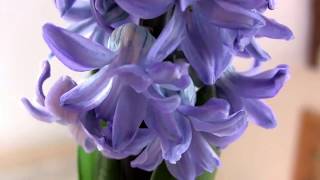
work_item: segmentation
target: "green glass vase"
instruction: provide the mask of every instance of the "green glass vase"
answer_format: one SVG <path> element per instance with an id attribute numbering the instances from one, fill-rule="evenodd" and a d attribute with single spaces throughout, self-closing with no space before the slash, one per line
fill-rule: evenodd
<path id="1" fill-rule="evenodd" d="M 176 180 L 168 171 L 165 164 L 163 162 L 155 171 L 151 172 L 144 171 L 139 169 L 130 167 L 130 162 L 134 157 L 121 160 L 115 160 L 109 159 L 103 156 L 100 152 L 96 151 L 92 153 L 88 154 L 80 146 L 78 149 L 78 179 L 81 180 Z M 198 180 L 215 180 L 215 173 L 205 173 L 196 179 Z"/>

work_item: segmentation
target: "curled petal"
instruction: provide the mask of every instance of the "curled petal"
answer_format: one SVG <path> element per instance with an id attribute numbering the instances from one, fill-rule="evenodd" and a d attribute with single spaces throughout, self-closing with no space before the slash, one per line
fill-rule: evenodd
<path id="1" fill-rule="evenodd" d="M 109 70 L 108 72 L 108 67 L 105 67 L 82 83 L 69 91 L 62 96 L 60 100 L 63 105 L 74 107 L 80 110 L 90 110 L 96 107 L 103 102 L 103 101 L 108 95 L 110 91 L 111 87 L 111 81 L 112 75 L 111 77 Z"/>
<path id="2" fill-rule="evenodd" d="M 193 128 L 197 131 L 210 133 L 217 136 L 230 136 L 237 132 L 239 128 L 241 128 L 246 121 L 246 115 L 244 111 L 240 111 L 233 114 L 229 116 L 230 107 L 228 103 L 224 100 L 220 99 L 212 99 L 204 105 L 197 107 L 187 106 L 183 106 L 178 110 L 190 118 Z"/>
<path id="3" fill-rule="evenodd" d="M 60 11 L 61 17 L 65 18 L 69 20 L 76 21 L 82 20 L 90 17 L 91 16 L 91 12 L 90 8 L 89 3 L 84 1 L 70 0 L 55 0 L 55 4 L 58 10 Z"/>
<path id="4" fill-rule="evenodd" d="M 236 35 L 229 30 L 220 28 L 216 26 L 209 25 L 203 26 L 204 21 L 199 15 L 195 13 L 191 13 L 189 19 L 187 32 L 187 36 L 182 43 L 181 47 L 188 60 L 191 65 L 195 70 L 200 78 L 205 84 L 212 85 L 221 74 L 226 68 L 230 64 L 232 55 L 231 53 L 233 45 L 229 43 L 235 41 Z"/>
<path id="5" fill-rule="evenodd" d="M 45 96 L 43 92 L 43 85 L 45 81 L 49 78 L 51 74 L 51 70 L 50 65 L 48 61 L 44 61 L 43 65 L 42 66 L 42 71 L 38 80 L 37 85 L 36 92 L 37 98 L 37 102 L 43 106 L 44 106 Z"/>
<path id="6" fill-rule="evenodd" d="M 163 159 L 162 156 L 161 151 L 160 144 L 159 140 L 153 140 L 143 151 L 135 160 L 131 161 L 131 166 L 134 168 L 139 168 L 147 171 L 151 171 L 157 168 L 161 163 Z"/>
<path id="7" fill-rule="evenodd" d="M 147 59 L 154 62 L 158 62 L 162 61 L 176 49 L 184 38 L 185 34 L 185 29 L 186 23 L 182 13 L 177 7 L 174 12 L 173 16 L 162 31 L 160 35 L 156 40 L 152 46 L 147 56 Z"/>
<path id="8" fill-rule="evenodd" d="M 250 56 L 254 58 L 255 60 L 255 67 L 257 67 L 261 64 L 260 63 L 268 60 L 271 59 L 270 55 L 265 51 L 253 40 L 251 40 L 251 42 L 246 46 L 245 51 Z"/>
<path id="9" fill-rule="evenodd" d="M 95 112 L 97 113 L 97 116 L 106 119 L 110 119 L 113 117 L 117 104 L 118 99 L 121 92 L 121 88 L 122 86 L 120 82 L 117 78 L 114 78 L 114 80 L 112 84 L 111 89 L 108 96 L 106 97 L 100 105 L 95 108 Z"/>
<path id="10" fill-rule="evenodd" d="M 65 124 L 72 124 L 78 121 L 79 115 L 79 113 L 71 108 L 62 106 L 60 102 L 60 98 L 62 95 L 76 86 L 76 84 L 70 77 L 66 76 L 62 77 L 51 87 L 45 100 L 45 106 L 49 112 L 53 114 L 57 117 L 59 118 L 59 122 Z"/>
<path id="11" fill-rule="evenodd" d="M 21 100 L 25 107 L 34 118 L 38 120 L 51 123 L 57 120 L 57 118 L 55 117 L 43 107 L 41 106 L 36 106 L 29 101 L 28 99 L 24 98 L 21 99 Z"/>
<path id="12" fill-rule="evenodd" d="M 157 111 L 165 113 L 171 113 L 175 111 L 180 106 L 181 102 L 181 100 L 178 95 L 174 95 L 169 97 L 163 97 L 158 94 L 157 93 L 157 92 L 151 89 L 149 92 L 145 92 L 144 94 L 149 100 L 150 105 L 154 106 L 157 110 Z"/>
<path id="13" fill-rule="evenodd" d="M 225 148 L 230 144 L 234 142 L 241 137 L 241 136 L 245 131 L 247 129 L 248 123 L 247 121 L 237 132 L 230 136 L 222 136 L 224 137 L 219 136 L 211 135 L 213 134 L 203 132 L 201 133 L 209 143 L 219 148 Z"/>
<path id="14" fill-rule="evenodd" d="M 187 150 L 190 144 L 192 132 L 190 124 L 182 115 L 174 113 L 159 113 L 155 107 L 149 107 L 147 116 L 145 121 L 148 127 L 154 130 L 160 139 L 162 151 L 162 157 L 171 163 L 176 163 L 180 159 L 182 154 Z"/>
<path id="15" fill-rule="evenodd" d="M 101 45 L 97 43 L 91 41 L 77 34 L 53 25 L 51 24 L 46 24 L 43 28 L 44 38 L 50 48 L 55 56 L 64 64 L 71 69 L 77 71 L 86 71 L 95 69 L 100 68 L 108 64 L 113 60 L 116 55 L 115 53 L 105 48 Z"/>
<path id="16" fill-rule="evenodd" d="M 240 111 L 244 109 L 244 104 L 243 106 L 242 98 L 237 95 L 232 88 L 225 84 L 224 84 L 221 80 L 217 81 L 217 96 L 220 98 L 226 99 L 230 105 L 230 113 L 235 113 Z"/>
<path id="17" fill-rule="evenodd" d="M 148 67 L 146 70 L 149 75 L 153 80 L 155 83 L 165 85 L 169 88 L 174 89 L 185 89 L 190 83 L 190 79 L 188 75 L 188 71 L 189 65 L 185 63 L 179 63 L 175 64 L 168 62 L 164 62 L 160 63 L 155 63 Z"/>
<path id="18" fill-rule="evenodd" d="M 243 28 L 248 29 L 257 28 L 261 27 L 265 25 L 265 22 L 258 12 L 252 11 L 244 8 L 239 5 L 238 5 L 224 1 L 199 1 L 199 11 L 203 13 L 203 18 L 204 16 L 207 20 L 207 21 L 216 25 L 227 28 L 232 28 L 241 29 Z"/>
<path id="19" fill-rule="evenodd" d="M 142 92 L 146 90 L 152 84 L 152 80 L 149 78 L 145 72 L 140 66 L 134 65 L 130 64 L 132 65 L 125 65 L 118 67 L 120 68 L 115 69 L 113 73 L 117 76 L 122 83 L 130 85 L 133 88 L 138 92 Z"/>
<path id="20" fill-rule="evenodd" d="M 137 0 L 133 1 L 123 0 L 115 0 L 116 3 L 122 8 L 131 14 L 140 17 L 144 19 L 151 19 L 156 17 L 164 13 L 174 2 L 174 0 L 151 0 L 153 1 L 147 0 Z"/>
<path id="21" fill-rule="evenodd" d="M 135 156 L 139 154 L 143 149 L 145 147 L 149 144 L 154 140 L 155 136 L 150 130 L 144 129 L 139 129 L 139 130 L 136 136 L 126 148 L 120 151 L 115 151 L 113 148 L 109 147 L 100 149 L 100 150 L 102 153 L 104 155 L 110 158 L 117 159 L 123 159 L 133 155 Z"/>
<path id="22" fill-rule="evenodd" d="M 268 1 L 266 0 L 227 0 L 227 1 L 232 3 L 237 4 L 237 5 L 250 10 L 255 9 L 257 9 L 258 10 L 267 8 L 269 5 Z"/>
<path id="23" fill-rule="evenodd" d="M 226 101 L 222 99 L 211 99 L 205 104 L 201 106 L 194 106 L 182 105 L 177 109 L 185 115 L 186 115 L 198 120 L 210 123 L 211 122 L 218 122 L 228 117 L 229 116 L 230 106 L 227 101 Z"/>
<path id="24" fill-rule="evenodd" d="M 190 155 L 187 151 L 181 158 L 178 162 L 174 163 L 166 162 L 166 165 L 170 173 L 171 174 L 178 179 L 189 180 L 193 180 L 196 178 L 196 174 L 193 162 L 191 157 L 190 156 Z"/>
<path id="25" fill-rule="evenodd" d="M 247 116 L 245 111 L 240 111 L 236 113 L 235 113 L 229 117 L 230 118 L 224 120 L 224 122 L 211 123 L 212 128 L 211 131 L 212 134 L 219 137 L 233 136 L 233 135 L 238 133 L 239 129 L 241 129 L 247 122 Z M 208 123 L 206 127 L 205 125 L 207 124 L 197 124 L 199 125 L 197 128 L 194 122 L 195 127 L 200 131 L 206 132 L 210 132 L 209 124 Z"/>
<path id="26" fill-rule="evenodd" d="M 249 76 L 244 75 L 237 73 L 231 73 L 228 79 L 230 83 L 230 87 L 239 95 L 243 97 L 250 98 L 270 98 L 275 96 L 283 86 L 286 81 L 287 81 L 289 77 L 288 66 L 286 65 L 280 65 L 275 68 L 255 75 Z"/>
<path id="27" fill-rule="evenodd" d="M 96 146 L 93 140 L 90 138 L 89 137 L 83 129 L 80 123 L 79 122 L 81 121 L 78 121 L 78 123 L 70 124 L 69 128 L 72 135 L 75 139 L 78 144 L 88 153 L 89 153 L 95 150 L 96 148 Z"/>
<path id="28" fill-rule="evenodd" d="M 117 150 L 121 150 L 125 149 L 128 144 L 130 143 L 131 139 L 135 138 L 135 137 L 142 122 L 145 118 L 147 105 L 147 101 L 143 95 L 135 92 L 132 88 L 128 87 L 122 87 L 117 104 L 113 121 L 112 140 L 112 147 Z"/>
<path id="29" fill-rule="evenodd" d="M 129 17 L 129 14 L 127 13 L 122 9 L 112 0 L 107 1 L 105 0 L 91 0 L 91 8 L 94 16 L 98 24 L 104 29 L 108 32 L 112 32 L 113 28 L 112 29 L 112 24 L 116 23 L 123 22 Z"/>
<path id="30" fill-rule="evenodd" d="M 269 18 L 264 17 L 266 24 L 266 25 L 259 29 L 259 30 L 257 33 L 258 38 L 260 36 L 276 39 L 281 39 L 290 40 L 294 38 L 292 31 L 287 27 L 279 23 L 272 19 L 267 19 Z"/>
<path id="31" fill-rule="evenodd" d="M 196 179 L 196 177 L 200 175 L 206 171 L 209 172 L 213 172 L 220 164 L 220 160 L 216 153 L 214 152 L 212 148 L 208 143 L 201 135 L 200 133 L 193 133 L 192 140 L 192 142 L 189 149 L 176 164 L 171 164 L 173 163 L 166 162 L 168 169 L 172 175 L 176 177 L 177 179 L 192 180 Z"/>
<path id="32" fill-rule="evenodd" d="M 276 119 L 271 109 L 267 105 L 262 102 L 258 100 L 250 99 L 246 99 L 244 102 L 245 107 L 254 123 L 255 123 L 260 126 L 267 129 L 275 128 L 277 125 Z"/>

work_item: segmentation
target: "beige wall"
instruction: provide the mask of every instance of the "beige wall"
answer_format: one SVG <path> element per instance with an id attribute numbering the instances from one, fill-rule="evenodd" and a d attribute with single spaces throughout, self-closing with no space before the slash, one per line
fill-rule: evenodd
<path id="1" fill-rule="evenodd" d="M 273 130 L 264 130 L 251 124 L 244 137 L 224 151 L 222 156 L 223 164 L 218 175 L 218 180 L 234 180 L 238 179 L 245 180 L 290 180 L 292 177 L 292 173 L 294 166 L 296 141 L 301 113 L 305 109 L 320 110 L 320 97 L 318 94 L 320 91 L 320 74 L 319 70 L 312 71 L 306 67 L 309 29 L 309 1 L 288 0 L 278 1 L 277 10 L 268 14 L 291 27 L 295 34 L 295 40 L 290 42 L 269 40 L 262 40 L 264 47 L 272 56 L 274 60 L 266 65 L 270 68 L 278 63 L 288 63 L 291 67 L 291 79 L 276 99 L 268 100 L 268 104 L 272 106 L 278 118 L 278 127 Z"/>
<path id="2" fill-rule="evenodd" d="M 294 160 L 294 151 L 300 114 L 303 108 L 309 107 L 315 109 L 319 109 L 320 97 L 317 93 L 320 89 L 319 79 L 320 73 L 316 71 L 310 72 L 305 66 L 308 37 L 308 1 L 290 0 L 283 0 L 278 2 L 278 9 L 269 14 L 291 27 L 295 33 L 296 39 L 291 42 L 268 40 L 261 41 L 273 57 L 273 61 L 267 65 L 271 67 L 278 63 L 289 63 L 292 68 L 292 77 L 278 97 L 268 102 L 274 108 L 279 120 L 279 126 L 276 130 L 267 131 L 251 125 L 242 139 L 228 148 L 223 154 L 223 164 L 218 175 L 218 180 L 289 180 Z M 0 0 L 0 20 L 1 24 L 0 37 L 0 126 L 0 151 L 11 151 L 18 148 L 37 146 L 47 143 L 54 143 L 61 140 L 71 141 L 66 129 L 56 125 L 50 125 L 33 120 L 20 105 L 19 100 L 22 96 L 33 97 L 34 91 L 35 79 L 39 73 L 40 61 L 47 57 L 48 50 L 41 37 L 41 25 L 47 21 L 61 23 L 51 1 L 30 0 L 26 1 L 10 1 Z M 73 74 L 56 62 L 53 74 L 56 78 L 61 73 Z"/>

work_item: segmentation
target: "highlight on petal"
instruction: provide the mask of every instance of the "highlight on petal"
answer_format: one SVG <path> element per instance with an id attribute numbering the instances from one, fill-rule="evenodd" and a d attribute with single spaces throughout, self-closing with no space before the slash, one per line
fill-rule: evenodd
<path id="1" fill-rule="evenodd" d="M 235 89 L 237 94 L 243 97 L 250 98 L 270 98 L 275 96 L 280 90 L 288 79 L 289 77 L 288 66 L 286 65 L 280 65 L 275 68 L 255 75 L 249 75 L 251 76 L 244 75 L 237 73 L 231 73 L 228 79 L 230 82 L 230 86 L 234 89 Z"/>
<path id="2" fill-rule="evenodd" d="M 259 28 L 264 26 L 265 22 L 258 12 L 252 11 L 244 8 L 239 5 L 238 5 L 224 1 L 200 1 L 198 2 L 200 9 L 199 7 L 199 12 L 203 13 L 203 17 L 206 18 L 207 22 L 209 22 L 221 27 L 229 28 L 242 29 L 246 29 Z"/>
<path id="3" fill-rule="evenodd" d="M 147 97 L 149 100 L 149 104 L 157 109 L 157 111 L 165 113 L 172 113 L 180 106 L 181 102 L 181 100 L 178 95 L 174 95 L 169 97 L 163 97 L 158 94 L 154 89 L 149 89 L 149 91 L 144 93 L 145 97 Z"/>
<path id="4" fill-rule="evenodd" d="M 107 157 L 114 159 L 122 159 L 126 158 L 130 156 L 137 156 L 143 149 L 144 148 L 154 140 L 155 136 L 150 130 L 146 129 L 139 129 L 139 130 L 136 136 L 126 148 L 120 151 L 117 151 L 115 150 L 111 147 L 105 147 L 101 149 L 101 153 Z"/>
<path id="5" fill-rule="evenodd" d="M 230 42 L 233 42 L 236 36 L 228 30 L 219 28 L 211 25 L 203 26 L 201 20 L 196 15 L 192 15 L 191 19 L 188 25 L 188 37 L 182 42 L 181 47 L 187 59 L 191 65 L 197 73 L 202 82 L 208 85 L 212 85 L 220 76 L 223 71 L 227 68 L 231 61 L 232 55 L 231 53 L 232 51 Z"/>
<path id="6" fill-rule="evenodd" d="M 91 12 L 90 8 L 89 3 L 85 1 L 73 0 L 55 0 L 55 4 L 57 9 L 59 10 L 61 17 L 62 17 L 68 20 L 74 21 L 78 21 L 83 20 L 90 17 L 91 16 Z"/>
<path id="7" fill-rule="evenodd" d="M 59 118 L 59 122 L 63 124 L 72 124 L 79 120 L 79 114 L 77 111 L 65 106 L 61 105 L 60 101 L 60 97 L 65 93 L 67 92 L 76 86 L 76 84 L 70 77 L 66 76 L 64 76 L 59 79 L 50 89 L 45 100 L 45 106 L 48 111 L 53 114 L 57 117 Z"/>
<path id="8" fill-rule="evenodd" d="M 188 7 L 190 6 L 198 0 L 179 0 L 180 4 L 181 11 L 185 11 L 187 8 Z"/>
<path id="9" fill-rule="evenodd" d="M 146 60 L 145 57 L 147 53 L 152 45 L 154 41 L 154 37 L 150 33 L 147 28 L 131 23 L 126 24 L 121 26 L 115 29 L 112 33 L 108 41 L 108 48 L 114 51 L 119 51 L 118 64 L 146 64 Z"/>
<path id="10" fill-rule="evenodd" d="M 160 139 L 161 146 L 162 152 L 162 157 L 169 162 L 174 164 L 180 159 L 182 154 L 188 149 L 191 141 L 192 130 L 190 124 L 182 115 L 175 113 L 164 113 L 158 112 L 156 107 L 152 107 L 148 106 L 148 113 L 145 121 L 148 127 L 154 130 Z"/>
<path id="11" fill-rule="evenodd" d="M 147 99 L 141 94 L 136 93 L 132 88 L 128 87 L 123 87 L 121 90 L 115 111 L 113 122 L 112 139 L 112 147 L 117 150 L 120 151 L 126 148 L 126 147 L 134 137 L 135 137 L 142 122 L 145 119 L 147 106 Z"/>
<path id="12" fill-rule="evenodd" d="M 254 67 L 258 67 L 261 63 L 262 62 L 266 61 L 272 58 L 271 57 L 271 56 L 258 45 L 255 41 L 256 40 L 251 40 L 251 42 L 246 46 L 245 51 L 250 56 L 254 58 L 255 60 L 255 62 Z"/>
<path id="13" fill-rule="evenodd" d="M 109 94 L 111 87 L 112 83 L 112 76 L 108 70 L 108 67 L 105 67 L 79 85 L 75 87 L 63 95 L 60 100 L 63 105 L 68 106 L 75 108 L 79 110 L 87 111 L 92 109 L 100 105 Z"/>
<path id="14" fill-rule="evenodd" d="M 42 67 L 42 71 L 38 80 L 37 84 L 36 93 L 37 101 L 40 105 L 44 106 L 45 96 L 43 92 L 43 85 L 46 80 L 50 77 L 51 73 L 51 69 L 50 65 L 48 61 L 44 61 Z"/>
<path id="15" fill-rule="evenodd" d="M 132 1 L 124 0 L 115 0 L 115 1 L 118 5 L 129 13 L 144 19 L 151 19 L 161 15 L 162 14 L 171 6 L 174 4 L 174 0 L 151 0 L 153 1 L 147 0 L 136 0 Z"/>
<path id="16" fill-rule="evenodd" d="M 110 63 L 115 57 L 116 53 L 112 52 L 101 45 L 72 32 L 69 31 L 51 24 L 47 24 L 43 26 L 43 37 L 55 56 L 64 64 L 71 69 L 77 71 L 86 71 L 100 68 Z"/>
<path id="17" fill-rule="evenodd" d="M 268 0 L 229 0 L 227 1 L 235 4 L 237 4 L 237 5 L 250 10 L 254 9 L 258 10 L 268 8 L 269 5 Z"/>
<path id="18" fill-rule="evenodd" d="M 144 170 L 147 171 L 151 171 L 156 169 L 161 163 L 163 159 L 162 157 L 160 144 L 159 139 L 155 139 L 157 140 L 153 140 L 143 151 L 137 158 L 132 161 L 131 162 L 131 167 L 135 168 L 139 168 Z"/>
<path id="19" fill-rule="evenodd" d="M 248 122 L 246 122 L 242 127 L 238 129 L 239 130 L 232 135 L 230 136 L 216 136 L 210 133 L 203 132 L 201 133 L 204 138 L 211 144 L 219 148 L 225 148 L 230 144 L 234 142 L 240 138 L 243 133 L 244 133 L 248 126 Z"/>
<path id="20" fill-rule="evenodd" d="M 199 133 L 194 132 L 192 138 L 192 142 L 188 151 L 182 155 L 182 158 L 174 164 L 170 163 L 171 162 L 166 162 L 166 164 L 170 173 L 178 179 L 192 180 L 199 176 L 206 171 L 209 172 L 213 172 L 220 164 L 220 160 L 218 156 L 213 150 L 211 146 L 208 143 L 202 136 L 200 133 Z"/>
<path id="21" fill-rule="evenodd" d="M 267 19 L 269 18 L 264 17 L 266 24 L 266 25 L 259 29 L 257 33 L 257 37 L 266 37 L 274 39 L 281 39 L 290 40 L 294 38 L 293 32 L 287 27 L 279 23 L 272 19 Z"/>
<path id="22" fill-rule="evenodd" d="M 96 146 L 93 140 L 90 138 L 89 137 L 84 130 L 79 120 L 77 123 L 71 124 L 69 126 L 70 131 L 72 135 L 75 139 L 78 144 L 88 153 L 93 152 L 96 148 Z"/>
<path id="23" fill-rule="evenodd" d="M 38 120 L 50 123 L 55 121 L 58 119 L 55 117 L 43 107 L 41 106 L 37 106 L 33 104 L 27 99 L 25 98 L 20 99 L 25 107 L 34 118 Z"/>
<path id="24" fill-rule="evenodd" d="M 152 46 L 147 56 L 147 59 L 151 62 L 158 62 L 162 61 L 169 55 L 178 47 L 185 36 L 185 33 L 186 23 L 182 13 L 178 8 L 175 8 L 173 16 L 164 28 L 161 33 Z"/>
<path id="25" fill-rule="evenodd" d="M 229 116 L 230 106 L 228 102 L 226 100 L 222 99 L 213 98 L 209 100 L 203 105 L 201 106 L 182 105 L 178 108 L 179 112 L 180 112 L 187 116 L 207 122 L 218 122 L 223 119 L 227 118 Z"/>
<path id="26" fill-rule="evenodd" d="M 147 73 L 143 70 L 141 66 L 136 65 L 132 64 L 128 64 L 130 65 L 124 65 L 112 70 L 115 76 L 117 76 L 119 81 L 120 81 L 124 84 L 126 84 L 132 87 L 136 91 L 139 93 L 140 93 L 147 90 L 150 85 L 152 84 L 152 80 L 148 77 Z"/>
<path id="27" fill-rule="evenodd" d="M 165 87 L 170 88 L 168 89 L 178 90 L 187 88 L 191 82 L 191 78 L 189 76 L 188 71 L 189 65 L 186 63 L 178 63 L 174 64 L 169 62 L 162 62 L 160 63 L 155 63 L 149 66 L 146 70 L 149 75 L 153 80 L 153 82 L 158 84 L 165 85 Z"/>
<path id="28" fill-rule="evenodd" d="M 124 24 L 127 19 L 129 18 L 129 14 L 122 9 L 112 0 L 107 0 L 109 1 L 103 0 L 92 0 L 90 1 L 91 7 L 91 9 L 96 21 L 100 26 L 102 28 L 106 31 L 108 32 L 112 32 L 114 30 L 113 29 L 112 25 L 116 23 L 119 24 Z"/>

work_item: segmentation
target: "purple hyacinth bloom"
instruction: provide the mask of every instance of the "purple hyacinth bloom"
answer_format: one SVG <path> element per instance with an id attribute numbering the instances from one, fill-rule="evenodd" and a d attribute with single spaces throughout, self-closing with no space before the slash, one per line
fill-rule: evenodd
<path id="1" fill-rule="evenodd" d="M 108 37 L 115 28 L 129 22 L 137 23 L 140 20 L 129 14 L 122 9 L 112 0 L 55 0 L 55 4 L 60 13 L 63 18 L 72 23 L 68 29 L 74 32 L 85 35 L 89 32 L 90 39 L 101 44 L 105 43 Z"/>
<path id="2" fill-rule="evenodd" d="M 60 98 L 63 94 L 76 86 L 76 84 L 70 77 L 66 76 L 60 78 L 50 89 L 46 97 L 43 92 L 43 85 L 46 80 L 50 77 L 50 65 L 46 60 L 43 65 L 43 69 L 38 81 L 36 92 L 37 98 L 36 96 L 37 103 L 34 103 L 29 100 L 25 98 L 22 99 L 23 104 L 33 117 L 38 120 L 50 123 L 55 122 L 65 125 L 69 127 L 72 134 L 78 143 L 88 152 L 89 152 L 95 149 L 95 147 L 92 141 L 86 134 L 81 126 L 80 121 L 80 112 L 75 110 L 68 107 L 65 107 L 60 104 Z"/>
<path id="3" fill-rule="evenodd" d="M 246 111 L 253 122 L 262 127 L 267 129 L 276 127 L 276 120 L 274 115 L 271 109 L 267 105 L 263 103 L 260 99 L 270 98 L 275 96 L 283 86 L 289 77 L 288 66 L 286 65 L 280 65 L 275 68 L 270 70 L 259 73 L 251 72 L 243 73 L 239 73 L 235 72 L 232 68 L 225 72 L 221 78 L 217 82 L 217 92 L 218 96 L 224 98 L 230 102 L 232 108 L 232 112 L 236 112 L 243 108 Z"/>
<path id="4" fill-rule="evenodd" d="M 155 138 L 136 159 L 131 162 L 131 165 L 148 171 L 154 170 L 164 159 L 168 169 L 177 179 L 192 180 L 206 171 L 208 172 L 212 172 L 220 165 L 220 159 L 212 147 L 213 146 L 217 147 L 226 146 L 240 137 L 246 128 L 247 126 L 246 115 L 244 111 L 242 110 L 233 114 L 229 114 L 230 110 L 229 104 L 224 99 L 212 99 L 202 106 L 186 105 L 182 104 L 175 110 L 171 112 L 158 112 L 156 117 L 154 116 L 147 116 L 150 118 L 155 118 L 158 120 L 153 123 L 160 123 L 163 118 L 180 124 L 184 124 L 185 127 L 182 132 L 177 131 L 177 133 L 185 133 L 184 138 L 187 138 L 189 142 L 187 150 L 183 153 L 181 155 L 177 161 L 171 162 L 165 159 L 166 153 L 164 155 L 162 139 L 164 137 L 168 138 L 173 135 L 165 129 L 157 129 L 155 134 L 159 134 Z M 152 110 L 153 106 L 147 107 Z M 166 126 L 170 129 L 170 124 Z M 147 118 L 146 123 L 149 124 Z M 154 124 L 154 126 L 158 126 L 158 124 Z M 167 135 L 160 135 L 163 134 L 167 133 Z"/>
<path id="5" fill-rule="evenodd" d="M 145 118 L 152 117 L 158 117 L 157 112 L 173 111 L 180 103 L 180 99 L 177 95 L 168 97 L 165 97 L 155 89 L 159 86 L 166 89 L 175 90 L 185 89 L 189 84 L 191 80 L 188 74 L 188 65 L 184 63 L 158 62 L 146 58 L 149 48 L 153 45 L 154 39 L 150 33 L 145 29 L 133 24 L 126 24 L 116 29 L 112 34 L 109 40 L 107 49 L 100 45 L 71 32 L 55 26 L 48 24 L 44 26 L 44 37 L 50 48 L 60 61 L 70 68 L 77 71 L 85 71 L 99 69 L 99 71 L 84 82 L 64 94 L 61 98 L 61 103 L 68 107 L 72 107 L 82 111 L 87 111 L 94 110 L 96 115 L 103 119 L 110 120 L 112 127 L 112 141 L 106 144 L 99 144 L 107 149 L 109 153 L 104 152 L 112 157 L 112 152 L 120 152 L 130 144 L 132 140 L 139 132 L 139 128 Z M 170 138 L 164 137 L 162 143 L 166 156 L 165 158 L 173 162 L 178 160 L 182 153 L 186 151 L 190 142 L 187 137 L 188 133 L 176 133 L 177 130 L 185 131 L 185 125 L 177 123 L 172 118 L 172 122 L 168 124 L 169 120 L 161 119 L 168 123 L 152 120 L 151 119 L 149 125 L 153 127 L 155 131 L 164 129 L 170 124 L 172 130 Z M 153 115 L 147 112 L 148 107 L 152 104 L 158 108 Z M 163 132 L 161 135 L 166 136 Z M 155 123 L 159 124 L 152 126 Z"/>
<path id="6" fill-rule="evenodd" d="M 280 39 L 292 39 L 292 33 L 288 28 L 272 20 L 266 18 L 261 14 L 265 9 L 274 7 L 273 1 L 267 1 L 263 0 L 255 1 L 231 0 L 220 1 L 218 0 L 182 0 L 178 1 L 172 0 L 160 1 L 156 0 L 152 1 L 142 0 L 133 1 L 123 0 L 115 0 L 125 10 L 142 18 L 152 18 L 158 16 L 174 6 L 175 11 L 172 18 L 168 23 L 152 48 L 148 56 L 153 59 L 156 57 L 162 59 L 167 56 L 179 47 L 182 49 L 190 64 L 196 71 L 201 80 L 206 84 L 212 85 L 229 65 L 234 54 L 249 57 L 254 57 L 257 65 L 270 58 L 268 54 L 259 47 L 255 42 L 255 37 L 264 37 Z"/>

